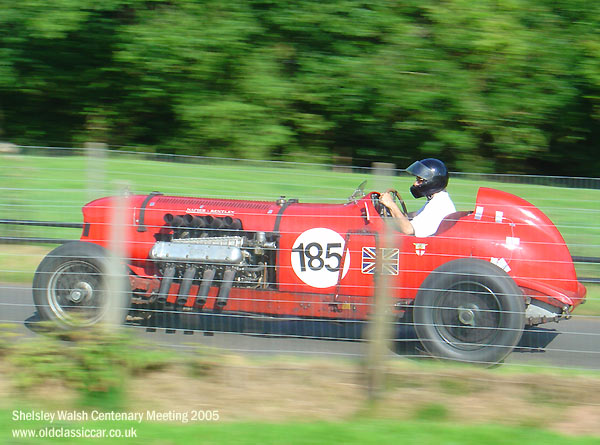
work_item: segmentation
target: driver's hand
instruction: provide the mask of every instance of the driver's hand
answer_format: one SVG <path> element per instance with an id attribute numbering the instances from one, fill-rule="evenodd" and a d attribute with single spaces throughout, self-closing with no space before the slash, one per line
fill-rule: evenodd
<path id="1" fill-rule="evenodd" d="M 386 192 L 380 195 L 380 202 L 385 206 L 391 209 L 394 205 L 394 200 L 390 192 Z"/>

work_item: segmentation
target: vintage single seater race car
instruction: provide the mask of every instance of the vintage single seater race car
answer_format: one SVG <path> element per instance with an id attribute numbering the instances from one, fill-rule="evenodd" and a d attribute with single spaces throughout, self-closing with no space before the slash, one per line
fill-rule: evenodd
<path id="1" fill-rule="evenodd" d="M 80 241 L 63 244 L 47 255 L 38 267 L 33 286 L 35 303 L 42 319 L 53 320 L 60 328 L 93 324 L 106 317 L 108 289 L 117 286 L 120 306 L 132 310 L 150 326 L 164 312 L 199 320 L 226 315 L 245 315 L 328 322 L 366 322 L 372 314 L 376 279 L 383 276 L 392 302 L 389 308 L 392 316 L 412 325 L 425 350 L 435 357 L 490 363 L 501 361 L 519 343 L 524 327 L 566 318 L 585 299 L 586 289 L 578 280 L 569 250 L 555 225 L 535 206 L 512 194 L 489 188 L 479 189 L 474 209 L 447 216 L 434 236 L 420 238 L 386 230 L 386 208 L 380 204 L 378 192 L 363 193 L 364 182 L 344 204 L 305 203 L 283 198 L 271 202 L 165 196 L 160 193 L 101 198 L 83 206 L 83 230 Z M 125 208 L 119 246 L 126 273 L 109 274 L 114 207 Z"/>

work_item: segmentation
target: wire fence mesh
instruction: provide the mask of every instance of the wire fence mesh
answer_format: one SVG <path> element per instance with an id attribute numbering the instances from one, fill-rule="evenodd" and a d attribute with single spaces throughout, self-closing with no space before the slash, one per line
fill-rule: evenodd
<path id="1" fill-rule="evenodd" d="M 386 186 L 407 191 L 414 179 L 402 169 L 393 169 L 390 177 L 378 178 L 373 168 L 209 158 L 116 151 L 95 145 L 79 148 L 20 147 L 20 153 L 1 155 L 0 235 L 4 245 L 0 257 L 0 300 L 3 322 L 19 324 L 37 317 L 58 319 L 59 323 L 94 323 L 104 316 L 106 295 L 115 295 L 126 326 L 169 346 L 185 349 L 190 341 L 251 353 L 288 353 L 362 357 L 369 354 L 366 327 L 373 323 L 375 288 L 385 278 L 393 304 L 387 308 L 395 353 L 410 357 L 436 356 L 444 359 L 488 363 L 542 363 L 560 367 L 599 368 L 600 303 L 598 254 L 600 243 L 600 179 L 461 173 L 452 173 L 448 190 L 460 214 L 433 237 L 419 238 L 393 233 L 391 244 L 381 245 L 385 225 L 377 198 Z M 121 231 L 113 232 L 115 207 L 123 208 Z M 116 246 L 123 249 L 116 270 L 107 272 Z M 515 194 L 526 201 L 479 190 L 483 188 Z M 407 198 L 408 211 L 417 211 L 423 202 Z M 585 292 L 577 278 L 587 286 L 586 305 L 579 305 Z M 86 244 L 62 244 L 82 238 Z M 106 196 L 123 196 L 119 202 Z"/>

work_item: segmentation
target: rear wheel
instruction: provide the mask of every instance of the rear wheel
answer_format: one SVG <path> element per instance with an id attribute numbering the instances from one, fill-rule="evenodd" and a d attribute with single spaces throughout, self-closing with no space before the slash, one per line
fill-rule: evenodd
<path id="1" fill-rule="evenodd" d="M 116 274 L 109 281 L 110 271 L 109 256 L 107 250 L 96 244 L 81 242 L 63 244 L 48 254 L 39 265 L 34 277 L 33 286 L 33 298 L 41 319 L 55 322 L 58 327 L 65 329 L 69 328 L 90 326 L 102 321 L 123 322 L 130 303 L 130 290 L 125 273 Z"/>
<path id="2" fill-rule="evenodd" d="M 525 322 L 525 303 L 520 289 L 508 274 L 493 264 L 478 259 L 459 259 L 443 265 L 430 274 L 424 282 L 415 300 L 413 313 L 416 332 L 425 349 L 434 356 L 447 359 L 492 364 L 499 362 L 511 352 L 520 340 Z"/>

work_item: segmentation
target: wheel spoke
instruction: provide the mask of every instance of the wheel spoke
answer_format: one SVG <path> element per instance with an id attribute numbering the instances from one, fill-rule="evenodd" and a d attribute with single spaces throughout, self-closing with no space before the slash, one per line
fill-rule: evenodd
<path id="1" fill-rule="evenodd" d="M 457 283 L 451 288 L 444 292 L 439 294 L 434 310 L 434 320 L 440 337 L 445 341 L 460 349 L 478 349 L 493 344 L 498 328 L 501 324 L 501 306 L 497 297 L 492 290 L 478 282 L 462 281 Z"/>
<path id="2" fill-rule="evenodd" d="M 48 301 L 50 309 L 58 319 L 70 323 L 76 321 L 81 324 L 93 324 L 103 316 L 103 295 L 101 271 L 96 266 L 85 260 L 72 260 L 64 263 L 52 274 L 48 288 Z"/>

